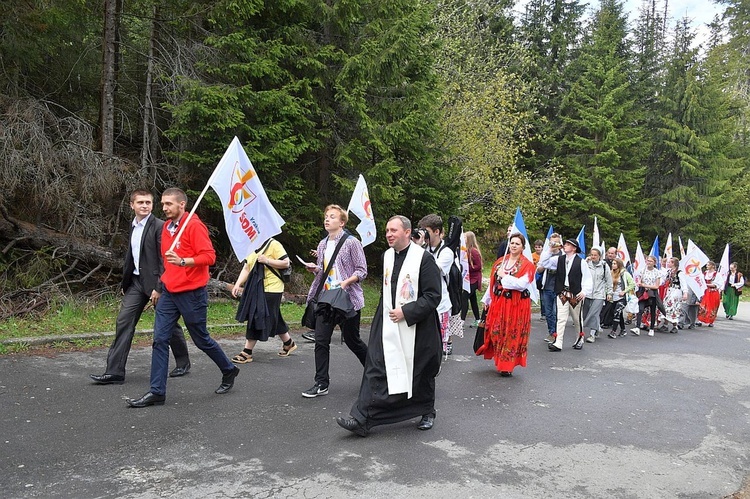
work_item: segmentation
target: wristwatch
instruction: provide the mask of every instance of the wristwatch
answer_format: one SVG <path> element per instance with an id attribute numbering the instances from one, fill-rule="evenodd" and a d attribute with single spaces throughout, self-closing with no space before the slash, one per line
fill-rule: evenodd
<path id="1" fill-rule="evenodd" d="M 180 261 L 180 265 L 181 267 L 185 267 L 186 266 L 186 262 L 184 258 L 183 257 Z"/>

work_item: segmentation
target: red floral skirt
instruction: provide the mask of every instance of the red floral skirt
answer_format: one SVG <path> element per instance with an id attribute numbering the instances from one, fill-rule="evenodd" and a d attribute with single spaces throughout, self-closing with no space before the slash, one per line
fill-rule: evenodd
<path id="1" fill-rule="evenodd" d="M 708 288 L 705 292 L 700 302 L 697 320 L 705 324 L 713 324 L 716 318 L 720 302 L 720 292 L 714 288 Z"/>
<path id="2" fill-rule="evenodd" d="M 503 296 L 509 291 L 505 291 L 501 296 L 493 296 L 491 301 L 486 320 L 484 343 L 476 353 L 476 355 L 483 355 L 485 359 L 493 358 L 497 370 L 511 372 L 516 366 L 526 367 L 527 348 L 531 325 L 531 301 L 529 297 L 522 297 L 522 293 L 518 291 L 510 291 L 510 298 Z"/>

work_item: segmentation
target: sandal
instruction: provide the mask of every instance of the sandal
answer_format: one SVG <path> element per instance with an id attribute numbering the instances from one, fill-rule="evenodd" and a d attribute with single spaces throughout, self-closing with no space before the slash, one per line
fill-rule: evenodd
<path id="1" fill-rule="evenodd" d="M 288 346 L 290 347 L 287 347 L 282 344 L 282 350 L 277 353 L 281 357 L 288 357 L 291 353 L 297 349 L 297 345 L 294 341 Z"/>
<path id="2" fill-rule="evenodd" d="M 235 363 L 236 364 L 244 364 L 249 363 L 253 361 L 253 359 L 252 355 L 248 354 L 247 353 L 243 351 L 236 355 L 231 358 L 231 362 Z"/>

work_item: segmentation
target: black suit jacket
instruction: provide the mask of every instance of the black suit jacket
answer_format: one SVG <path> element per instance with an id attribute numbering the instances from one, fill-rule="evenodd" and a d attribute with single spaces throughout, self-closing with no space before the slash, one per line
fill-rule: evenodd
<path id="1" fill-rule="evenodd" d="M 164 221 L 151 214 L 145 225 L 141 241 L 139 268 L 139 273 L 143 289 L 149 297 L 153 289 L 161 293 L 163 288 L 160 278 L 164 270 L 161 252 L 161 237 Z M 126 292 L 132 283 L 133 273 L 135 269 L 131 245 L 132 235 L 132 225 L 123 266 L 122 290 Z"/>

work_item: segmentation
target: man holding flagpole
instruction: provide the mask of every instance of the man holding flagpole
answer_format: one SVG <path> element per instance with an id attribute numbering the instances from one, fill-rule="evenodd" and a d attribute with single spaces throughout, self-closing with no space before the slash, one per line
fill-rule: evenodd
<path id="1" fill-rule="evenodd" d="M 208 298 L 206 286 L 210 276 L 208 267 L 215 262 L 215 253 L 206 227 L 197 215 L 188 216 L 185 212 L 188 196 L 179 188 L 169 188 L 162 195 L 162 208 L 168 222 L 163 226 L 161 250 L 164 256 L 164 272 L 161 279 L 165 289 L 156 305 L 151 371 L 150 390 L 139 399 L 126 399 L 129 407 L 140 408 L 155 405 L 163 405 L 165 401 L 169 354 L 169 342 L 175 325 L 181 315 L 195 345 L 209 356 L 222 372 L 222 381 L 214 393 L 223 394 L 231 389 L 239 372 L 216 341 L 210 337 L 207 327 L 207 316 Z"/>

